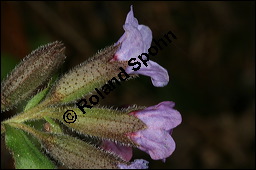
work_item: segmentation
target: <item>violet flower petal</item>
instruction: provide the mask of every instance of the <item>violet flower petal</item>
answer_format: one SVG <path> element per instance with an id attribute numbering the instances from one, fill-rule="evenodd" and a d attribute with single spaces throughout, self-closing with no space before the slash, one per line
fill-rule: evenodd
<path id="1" fill-rule="evenodd" d="M 138 28 L 142 36 L 144 44 L 144 49 L 143 53 L 147 53 L 149 48 L 150 48 L 150 47 L 152 40 L 153 36 L 152 38 L 152 32 L 149 27 L 148 27 L 144 25 L 138 25 Z"/>
<path id="2" fill-rule="evenodd" d="M 120 164 L 117 166 L 121 169 L 148 169 L 148 161 L 141 159 L 137 159 L 133 161 L 130 165 Z"/>
<path id="3" fill-rule="evenodd" d="M 159 105 L 152 106 L 142 110 L 138 111 L 135 113 L 134 113 L 136 117 L 143 121 L 147 126 L 147 127 L 157 129 L 161 129 L 169 131 L 177 126 L 181 123 L 182 119 L 180 113 L 176 110 L 172 108 L 175 106 L 175 103 L 170 101 L 165 101 L 158 104 Z"/>
<path id="4" fill-rule="evenodd" d="M 139 74 L 151 77 L 151 80 L 154 86 L 157 87 L 162 87 L 167 85 L 169 81 L 169 76 L 167 70 L 165 69 L 161 66 L 155 62 L 150 60 L 146 63 L 148 64 L 147 68 L 143 63 L 138 71 L 134 71 L 133 72 L 132 67 L 128 67 L 126 70 L 127 73 L 130 74 Z"/>
<path id="5" fill-rule="evenodd" d="M 175 103 L 170 101 L 165 101 L 153 106 L 149 107 L 145 109 L 132 112 L 129 114 L 135 116 L 142 121 L 147 125 L 146 129 L 131 133 L 127 134 L 130 138 L 132 140 L 139 145 L 139 149 L 146 152 L 150 155 L 152 159 L 157 160 L 161 159 L 164 160 L 172 154 L 176 146 L 171 134 L 174 128 L 180 124 L 182 120 L 180 113 L 174 109 Z"/>
<path id="6" fill-rule="evenodd" d="M 125 32 L 116 44 L 121 43 L 120 49 L 116 52 L 115 56 L 116 60 L 121 61 L 127 61 L 131 59 L 131 58 L 135 58 L 141 54 L 144 49 L 144 47 L 143 38 L 138 29 L 135 28 L 130 25 L 124 25 L 124 28 Z"/>
<path id="7" fill-rule="evenodd" d="M 137 132 L 135 134 L 131 135 L 131 139 L 141 146 L 139 146 L 139 149 L 143 151 L 144 151 L 150 155 L 153 160 L 165 159 L 171 155 L 175 149 L 176 146 L 174 141 L 173 139 L 168 132 L 161 130 L 152 129 L 148 128 L 148 129 Z"/>
<path id="8" fill-rule="evenodd" d="M 129 24 L 135 27 L 138 27 L 139 23 L 138 25 L 138 20 L 134 17 L 133 8 L 132 4 L 130 7 L 130 10 L 128 14 L 127 15 L 126 19 L 125 24 Z"/>

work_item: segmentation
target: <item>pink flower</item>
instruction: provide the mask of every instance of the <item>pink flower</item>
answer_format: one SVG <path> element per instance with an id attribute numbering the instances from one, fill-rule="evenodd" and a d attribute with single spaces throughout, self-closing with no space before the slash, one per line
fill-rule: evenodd
<path id="1" fill-rule="evenodd" d="M 125 24 L 123 26 L 125 32 L 116 44 L 122 43 L 121 44 L 120 48 L 117 52 L 112 60 L 122 61 L 126 61 L 133 60 L 133 66 L 135 64 L 134 60 L 142 61 L 138 59 L 138 56 L 142 54 L 143 53 L 148 53 L 148 48 L 149 50 L 152 40 L 152 33 L 149 27 L 148 27 L 144 25 L 140 25 L 139 26 L 138 21 L 134 16 L 132 7 L 131 5 L 131 9 L 126 18 Z M 154 86 L 158 87 L 162 87 L 168 84 L 169 80 L 169 76 L 167 70 L 162 67 L 158 64 L 157 63 L 150 60 L 144 55 L 141 56 L 143 63 L 144 64 L 137 62 L 136 67 L 130 67 L 132 66 L 127 67 L 125 71 L 129 74 L 138 74 L 145 75 L 151 77 L 151 80 Z"/>
<path id="2" fill-rule="evenodd" d="M 157 160 L 161 160 L 165 161 L 165 158 L 169 157 L 174 151 L 176 146 L 171 134 L 174 128 L 180 124 L 182 120 L 180 113 L 174 109 L 175 103 L 170 101 L 165 101 L 158 104 L 159 105 L 152 106 L 142 110 L 138 110 L 128 114 L 135 116 L 146 124 L 147 128 L 139 131 L 127 134 L 128 137 L 134 142 L 139 145 L 139 149 L 146 152 L 150 155 L 152 159 Z M 132 153 L 131 148 L 109 141 L 103 141 L 102 148 L 106 150 L 111 151 L 115 153 L 120 156 L 124 160 L 128 161 L 132 158 Z"/>
<path id="3" fill-rule="evenodd" d="M 181 123 L 182 119 L 180 114 L 177 110 L 173 109 L 175 102 L 165 101 L 153 106 L 149 107 L 143 110 L 132 112 L 130 114 L 135 116 L 144 122 L 147 126 L 146 130 L 142 130 L 133 133 L 127 134 L 133 141 L 139 145 L 139 149 L 146 152 L 150 155 L 152 159 L 157 160 L 162 159 L 164 160 L 172 154 L 176 146 L 174 141 L 171 135 L 172 130 Z"/>

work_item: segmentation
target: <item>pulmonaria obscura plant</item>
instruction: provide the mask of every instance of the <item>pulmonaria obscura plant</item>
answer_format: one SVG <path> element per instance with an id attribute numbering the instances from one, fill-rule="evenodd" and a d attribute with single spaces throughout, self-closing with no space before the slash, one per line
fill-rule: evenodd
<path id="1" fill-rule="evenodd" d="M 6 145 L 13 155 L 16 168 L 31 168 L 35 169 L 48 168 L 57 168 L 57 165 L 62 165 L 68 168 L 136 169 L 148 169 L 148 161 L 141 159 L 132 160 L 132 148 L 137 148 L 149 154 L 153 160 L 164 160 L 175 151 L 175 143 L 171 135 L 174 128 L 181 123 L 181 115 L 174 107 L 174 102 L 165 101 L 151 107 L 134 106 L 123 109 L 117 109 L 95 106 L 88 109 L 83 113 L 76 104 L 78 100 L 92 93 L 96 87 L 100 87 L 113 77 L 120 74 L 120 80 L 124 76 L 119 73 L 121 67 L 129 76 L 128 80 L 139 74 L 151 77 L 153 85 L 157 87 L 164 87 L 169 81 L 168 71 L 149 59 L 147 65 L 136 71 L 127 64 L 130 59 L 148 51 L 152 41 L 152 33 L 149 27 L 143 25 L 139 25 L 131 7 L 123 27 L 125 32 L 115 44 L 100 51 L 95 56 L 74 68 L 58 79 L 52 78 L 54 73 L 63 63 L 66 57 L 64 53 L 65 48 L 63 43 L 57 41 L 38 48 L 25 58 L 9 75 L 1 84 L 1 112 L 11 109 L 23 101 L 29 99 L 23 111 L 11 118 L 1 122 L 1 134 L 5 136 Z M 66 121 L 76 117 L 76 122 Z M 68 110 L 73 112 L 68 115 L 64 115 Z M 40 92 L 36 90 L 46 84 Z M 106 88 L 103 92 L 107 94 Z"/>

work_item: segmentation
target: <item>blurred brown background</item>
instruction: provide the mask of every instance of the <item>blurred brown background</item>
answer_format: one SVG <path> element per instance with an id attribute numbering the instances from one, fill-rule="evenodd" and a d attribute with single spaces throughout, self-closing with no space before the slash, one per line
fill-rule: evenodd
<path id="1" fill-rule="evenodd" d="M 64 72 L 87 59 L 101 49 L 116 42 L 124 32 L 122 26 L 132 4 L 134 9 L 134 14 L 140 23 L 150 27 L 153 33 L 153 37 L 157 39 L 170 30 L 179 38 L 159 53 L 153 60 L 157 62 L 168 70 L 170 77 L 170 82 L 165 88 L 155 88 L 148 77 L 141 77 L 124 83 L 99 103 L 103 105 L 126 106 L 132 104 L 151 106 L 166 100 L 174 101 L 183 118 L 183 123 L 174 130 L 173 137 L 177 146 L 175 152 L 167 160 L 165 164 L 160 161 L 152 161 L 148 155 L 135 149 L 134 158 L 142 158 L 150 161 L 149 168 L 255 168 L 255 2 L 153 2 L 8 2 L 1 2 L 1 80 L 23 57 L 39 46 L 57 40 L 63 41 L 66 46 L 66 53 L 68 57 L 62 70 Z M 13 168 L 13 161 L 2 140 L 1 155 L 1 168 Z M 1 113 L 2 120 L 11 116 L 15 111 Z"/>

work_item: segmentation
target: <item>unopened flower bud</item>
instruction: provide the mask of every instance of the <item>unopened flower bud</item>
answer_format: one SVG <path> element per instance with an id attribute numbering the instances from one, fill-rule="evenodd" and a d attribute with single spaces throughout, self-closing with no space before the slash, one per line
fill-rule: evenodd
<path id="1" fill-rule="evenodd" d="M 15 67 L 15 68 L 9 75 L 1 84 L 1 109 L 2 111 L 10 109 L 17 104 L 31 96 L 36 89 L 40 85 L 46 81 L 59 67 L 63 63 L 65 58 L 64 52 L 65 48 L 61 42 L 56 41 L 40 47 L 24 58 L 22 62 Z"/>

